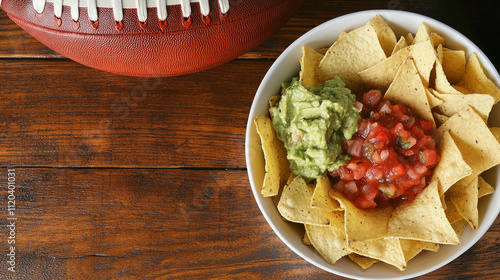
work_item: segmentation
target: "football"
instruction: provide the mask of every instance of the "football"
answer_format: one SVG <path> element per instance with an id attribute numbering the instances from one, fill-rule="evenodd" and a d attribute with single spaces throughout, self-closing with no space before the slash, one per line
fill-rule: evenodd
<path id="1" fill-rule="evenodd" d="M 89 0 L 85 1 L 71 0 L 0 0 L 3 9 L 14 22 L 39 41 L 59 54 L 87 66 L 112 73 L 123 75 L 147 77 L 160 77 L 182 75 L 205 70 L 222 64 L 234 59 L 262 43 L 286 23 L 299 8 L 304 0 L 120 0 Z"/>

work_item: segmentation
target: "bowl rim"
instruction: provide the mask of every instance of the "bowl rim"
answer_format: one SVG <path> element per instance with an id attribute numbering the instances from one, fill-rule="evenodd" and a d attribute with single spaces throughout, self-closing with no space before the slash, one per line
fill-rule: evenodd
<path id="1" fill-rule="evenodd" d="M 278 84 L 282 81 L 270 81 L 273 77 L 273 73 L 292 56 L 298 65 L 297 49 L 306 44 L 314 48 L 315 42 L 308 41 L 314 35 L 335 24 L 340 25 L 350 21 L 359 21 L 364 23 L 377 14 L 381 15 L 391 25 L 396 24 L 390 21 L 395 17 L 399 19 L 403 17 L 413 21 L 426 23 L 430 31 L 437 30 L 445 30 L 439 34 L 445 37 L 447 44 L 456 45 L 465 50 L 467 59 L 474 51 L 481 62 L 485 71 L 492 81 L 500 85 L 500 76 L 495 67 L 482 51 L 468 38 L 453 28 L 439 21 L 424 15 L 412 12 L 397 10 L 383 10 L 377 9 L 356 12 L 343 15 L 329 20 L 315 27 L 302 35 L 286 48 L 271 66 L 262 80 L 254 97 L 250 111 L 245 134 L 245 154 L 248 176 L 254 197 L 261 212 L 272 229 L 287 246 L 299 256 L 315 266 L 331 273 L 348 278 L 365 279 L 400 279 L 417 277 L 439 269 L 459 257 L 477 242 L 491 226 L 500 212 L 500 192 L 495 192 L 484 200 L 488 209 L 484 211 L 479 228 L 472 233 L 468 226 L 463 236 L 469 234 L 467 243 L 453 246 L 452 253 L 447 257 L 440 261 L 415 272 L 396 271 L 390 275 L 370 275 L 370 269 L 359 272 L 355 274 L 339 270 L 335 268 L 341 260 L 334 265 L 327 264 L 303 252 L 301 248 L 295 246 L 279 228 L 275 221 L 275 212 L 268 212 L 265 205 L 265 200 L 271 200 L 261 196 L 257 184 L 261 186 L 262 182 L 256 182 L 255 177 L 262 176 L 262 171 L 254 170 L 253 165 L 255 158 L 254 152 L 257 148 L 252 141 L 256 136 L 255 127 L 253 121 L 254 117 L 258 115 L 256 111 L 260 108 L 260 102 L 270 83 Z M 500 181 L 496 173 L 496 166 L 493 171 L 498 186 Z M 414 26 L 415 30 L 401 29 L 407 32 L 415 33 L 418 26 Z M 336 29 L 338 34 L 346 29 Z M 338 37 L 332 38 L 332 44 Z M 351 26 L 352 29 L 361 25 L 355 26 Z M 278 94 L 278 88 L 274 93 Z M 500 119 L 500 113 L 496 119 Z"/>

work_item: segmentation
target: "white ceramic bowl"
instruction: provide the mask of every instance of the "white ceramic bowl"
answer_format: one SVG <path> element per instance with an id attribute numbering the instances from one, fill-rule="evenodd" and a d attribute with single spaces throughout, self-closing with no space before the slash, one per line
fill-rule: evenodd
<path id="1" fill-rule="evenodd" d="M 363 25 L 377 14 L 381 15 L 393 29 L 398 37 L 409 32 L 415 34 L 419 26 L 423 22 L 427 23 L 429 30 L 437 33 L 444 37 L 446 45 L 451 48 L 465 50 L 468 58 L 474 51 L 478 56 L 487 74 L 499 86 L 500 77 L 494 66 L 477 46 L 463 35 L 445 24 L 430 18 L 410 12 L 383 10 L 371 10 L 341 16 L 322 24 L 303 35 L 287 48 L 278 58 L 266 74 L 258 89 L 250 111 L 247 126 L 245 152 L 249 178 L 253 193 L 257 203 L 262 213 L 271 227 L 284 243 L 297 254 L 312 264 L 322 269 L 341 276 L 358 279 L 398 279 L 416 277 L 438 269 L 457 258 L 477 242 L 493 223 L 500 212 L 500 191 L 481 199 L 479 209 L 480 226 L 476 231 L 467 227 L 461 238 L 461 244 L 453 246 L 443 244 L 438 252 L 425 251 L 418 255 L 408 263 L 408 268 L 402 272 L 395 268 L 384 263 L 378 263 L 367 270 L 363 270 L 347 258 L 340 259 L 335 265 L 328 264 L 311 246 L 307 246 L 302 243 L 303 231 L 300 227 L 291 223 L 284 222 L 271 199 L 262 197 L 259 192 L 261 188 L 265 172 L 264 167 L 264 158 L 259 137 L 256 132 L 253 120 L 256 116 L 266 115 L 268 111 L 268 98 L 279 93 L 280 83 L 298 75 L 302 44 L 317 49 L 330 46 L 338 37 L 341 32 L 352 30 Z M 497 166 L 484 174 L 485 179 L 494 186 L 499 186 L 499 181 Z M 495 106 L 490 117 L 490 125 L 500 126 L 500 108 Z"/>

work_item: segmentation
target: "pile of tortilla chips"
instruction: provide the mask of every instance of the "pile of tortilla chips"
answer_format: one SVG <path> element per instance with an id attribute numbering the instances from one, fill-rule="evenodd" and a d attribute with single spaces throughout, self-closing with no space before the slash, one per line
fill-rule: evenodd
<path id="1" fill-rule="evenodd" d="M 453 50 L 446 47 L 445 38 L 430 31 L 423 22 L 415 35 L 410 33 L 398 39 L 385 20 L 377 15 L 362 27 L 342 34 L 329 49 L 314 50 L 304 45 L 301 60 L 300 79 L 306 87 L 314 86 L 338 75 L 355 94 L 367 89 L 381 89 L 385 98 L 395 103 L 401 103 L 412 109 L 419 117 L 434 121 L 436 129 L 434 135 L 442 158 L 434 170 L 432 179 L 422 193 L 412 202 L 381 209 L 363 210 L 356 208 L 353 203 L 332 189 L 330 179 L 326 176 L 309 183 L 290 172 L 284 146 L 277 137 L 269 117 L 263 116 L 255 119 L 256 127 L 261 139 L 266 162 L 266 173 L 261 195 L 273 198 L 282 217 L 288 221 L 303 224 L 305 229 L 304 243 L 313 246 L 331 265 L 346 255 L 364 269 L 381 260 L 404 271 L 409 260 L 423 250 L 438 251 L 440 244 L 458 244 L 460 235 L 468 224 L 475 230 L 478 226 L 478 199 L 495 191 L 481 176 L 482 172 L 500 163 L 500 128 L 487 127 L 487 119 L 493 105 L 500 101 L 500 90 L 485 73 L 475 53 L 468 58 L 463 50 Z M 276 97 L 272 97 L 270 107 L 276 103 Z"/>

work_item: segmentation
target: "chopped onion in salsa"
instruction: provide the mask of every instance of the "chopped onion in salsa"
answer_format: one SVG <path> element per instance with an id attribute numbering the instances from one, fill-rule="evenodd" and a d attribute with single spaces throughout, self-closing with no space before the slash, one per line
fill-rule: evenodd
<path id="1" fill-rule="evenodd" d="M 342 193 L 355 204 L 358 208 L 367 209 L 378 207 L 385 207 L 391 204 L 396 205 L 403 201 L 412 201 L 426 186 L 432 173 L 432 168 L 440 161 L 440 156 L 437 151 L 435 141 L 431 135 L 433 128 L 433 122 L 413 116 L 410 109 L 400 104 L 392 104 L 387 100 L 383 100 L 380 91 L 372 90 L 364 93 L 362 100 L 354 106 L 360 110 L 362 118 L 359 123 L 357 133 L 349 140 L 345 140 L 342 144 L 343 151 L 353 157 L 348 163 L 329 173 L 330 177 L 335 177 L 338 181 L 333 188 Z"/>

